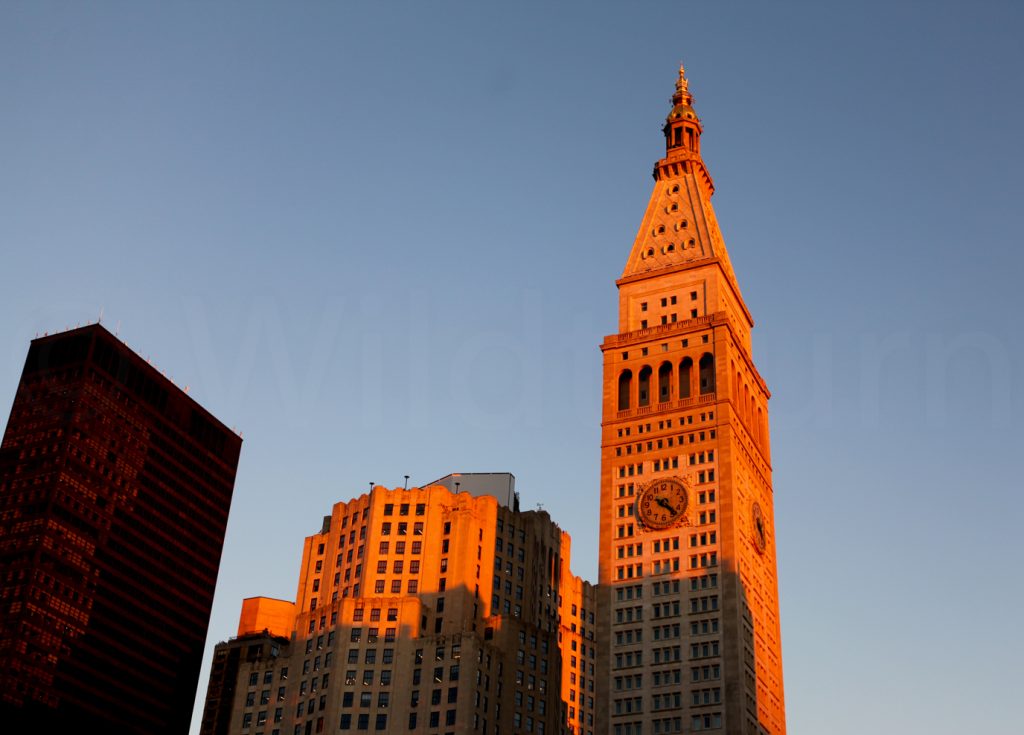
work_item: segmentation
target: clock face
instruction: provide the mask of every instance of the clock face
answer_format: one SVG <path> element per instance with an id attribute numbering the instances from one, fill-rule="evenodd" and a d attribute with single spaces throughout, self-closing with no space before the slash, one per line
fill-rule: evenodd
<path id="1" fill-rule="evenodd" d="M 767 534 L 766 523 L 761 509 L 758 503 L 754 502 L 751 508 L 751 517 L 753 536 L 755 547 L 759 553 L 763 553 L 767 545 Z"/>
<path id="2" fill-rule="evenodd" d="M 688 496 L 686 486 L 678 478 L 666 478 L 653 481 L 642 490 L 637 501 L 637 514 L 641 522 L 647 527 L 658 530 L 667 528 L 677 523 L 682 519 L 688 504 Z"/>

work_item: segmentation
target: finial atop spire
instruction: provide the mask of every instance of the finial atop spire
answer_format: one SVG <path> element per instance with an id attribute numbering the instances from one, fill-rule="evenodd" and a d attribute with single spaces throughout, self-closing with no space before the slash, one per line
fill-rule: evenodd
<path id="1" fill-rule="evenodd" d="M 685 70 L 683 64 L 680 62 L 679 69 L 679 76 L 675 86 L 678 93 L 683 94 L 688 92 L 688 81 L 685 76 Z"/>
<path id="2" fill-rule="evenodd" d="M 674 106 L 684 105 L 688 106 L 692 104 L 692 96 L 689 91 L 688 86 L 688 81 L 685 75 L 685 68 L 681 62 L 679 66 L 678 78 L 676 82 L 674 94 L 672 100 Z"/>

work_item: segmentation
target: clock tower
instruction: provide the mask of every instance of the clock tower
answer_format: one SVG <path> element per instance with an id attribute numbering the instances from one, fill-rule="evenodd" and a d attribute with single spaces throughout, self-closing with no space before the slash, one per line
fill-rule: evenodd
<path id="1" fill-rule="evenodd" d="M 767 410 L 770 393 L 753 362 L 750 334 L 754 322 L 745 304 L 710 202 L 715 187 L 701 156 L 702 124 L 695 112 L 684 71 L 681 67 L 665 128 L 666 155 L 654 166 L 654 187 L 638 233 L 619 280 L 619 331 L 603 341 L 603 403 L 601 465 L 600 585 L 598 731 L 610 735 L 713 732 L 784 735 L 785 723 L 770 451 Z"/>

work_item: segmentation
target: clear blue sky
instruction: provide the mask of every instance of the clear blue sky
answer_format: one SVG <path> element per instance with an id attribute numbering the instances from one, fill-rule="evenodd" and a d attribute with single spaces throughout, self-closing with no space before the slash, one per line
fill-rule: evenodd
<path id="1" fill-rule="evenodd" d="M 1021 722 L 1010 683 L 1020 681 L 1024 501 L 1021 477 L 1023 207 L 1024 25 L 1019 2 L 193 3 L 2 3 L 0 14 L 0 413 L 7 414 L 30 338 L 104 316 L 104 322 L 245 438 L 208 645 L 232 635 L 243 596 L 293 597 L 302 542 L 334 504 L 378 484 L 423 483 L 452 471 L 513 471 L 526 508 L 541 502 L 574 538 L 574 568 L 591 579 L 596 575 L 601 339 L 617 329 L 615 287 L 647 201 L 677 64 L 684 60 L 704 127 L 703 152 L 718 189 L 713 201 L 755 326 L 755 359 L 773 392 L 771 419 L 788 722 L 792 734 L 1013 732 Z"/>

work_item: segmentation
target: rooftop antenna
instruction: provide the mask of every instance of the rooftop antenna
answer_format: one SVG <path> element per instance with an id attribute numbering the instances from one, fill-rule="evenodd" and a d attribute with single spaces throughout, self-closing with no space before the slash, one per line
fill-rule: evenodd
<path id="1" fill-rule="evenodd" d="M 372 492 L 373 488 L 375 483 L 372 481 L 370 481 L 369 484 L 370 491 Z"/>
<path id="2" fill-rule="evenodd" d="M 97 322 L 97 324 L 103 323 L 102 322 L 104 308 L 101 305 Z"/>
<path id="3" fill-rule="evenodd" d="M 544 506 L 543 507 L 543 503 L 539 502 L 535 504 L 538 511 L 542 511 Z"/>
<path id="4" fill-rule="evenodd" d="M 410 476 L 406 474 L 405 476 L 404 474 L 405 484 L 404 489 L 408 490 L 408 483 Z"/>
<path id="5" fill-rule="evenodd" d="M 119 336 L 119 332 L 121 324 L 121 320 L 119 319 L 116 324 L 114 333 L 115 337 Z"/>

